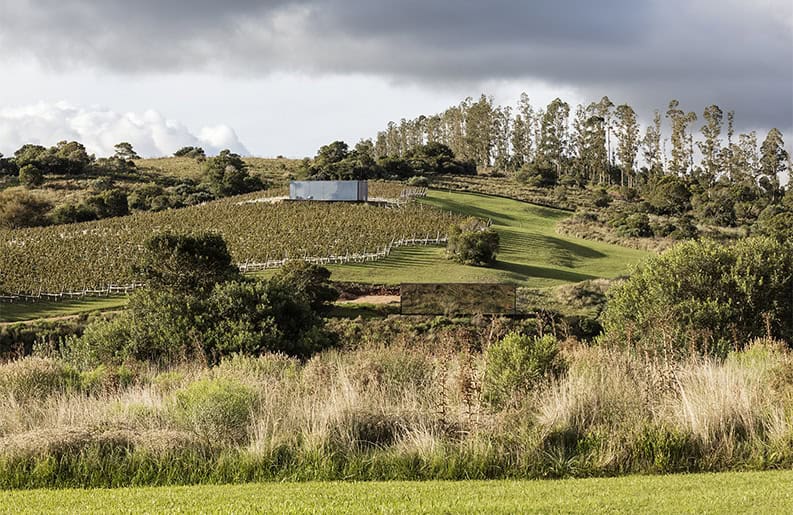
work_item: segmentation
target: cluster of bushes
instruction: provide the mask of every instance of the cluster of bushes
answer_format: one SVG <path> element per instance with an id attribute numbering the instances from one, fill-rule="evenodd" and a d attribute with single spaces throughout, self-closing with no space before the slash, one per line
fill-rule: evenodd
<path id="1" fill-rule="evenodd" d="M 447 244 L 447 256 L 458 263 L 477 266 L 486 266 L 491 265 L 495 262 L 500 243 L 499 235 L 494 229 L 478 218 L 470 217 L 459 224 L 455 224 L 450 227 Z"/>
<path id="2" fill-rule="evenodd" d="M 90 221 L 129 214 L 131 210 L 154 211 L 195 205 L 222 197 L 260 190 L 267 186 L 260 178 L 250 175 L 246 164 L 238 154 L 223 149 L 217 156 L 207 159 L 202 148 L 186 146 L 176 154 L 194 158 L 204 163 L 204 171 L 200 182 L 185 178 L 175 179 L 163 178 L 138 186 L 117 187 L 114 179 L 139 180 L 144 176 L 138 174 L 133 159 L 139 158 L 127 142 L 116 146 L 117 156 L 98 159 L 87 153 L 82 145 L 76 142 L 63 142 L 49 149 L 36 145 L 25 145 L 17 151 L 13 159 L 3 159 L 0 154 L 0 174 L 16 177 L 18 182 L 27 189 L 42 186 L 46 175 L 89 178 L 96 177 L 90 184 L 90 194 L 79 202 L 71 201 L 55 205 L 45 197 L 17 188 L 7 188 L 0 192 L 0 227 L 15 228 Z"/>
<path id="3" fill-rule="evenodd" d="M 776 337 L 789 342 L 793 341 L 793 255 L 789 242 L 785 243 L 769 238 L 758 237 L 740 240 L 730 246 L 711 241 L 681 243 L 661 255 L 650 259 L 626 281 L 612 290 L 603 317 L 606 339 L 615 344 L 655 351 L 686 353 L 694 351 L 722 355 L 744 342 L 761 336 Z"/>
<path id="4" fill-rule="evenodd" d="M 439 143 L 430 143 L 416 147 L 403 157 L 387 156 L 376 159 L 371 142 L 361 141 L 352 151 L 343 141 L 336 141 L 328 145 L 321 147 L 313 160 L 305 160 L 302 165 L 302 171 L 309 179 L 324 180 L 357 180 L 383 178 L 388 179 L 406 179 L 414 177 L 426 178 L 442 174 L 455 174 L 476 175 L 476 166 L 470 162 L 457 160 L 449 147 Z"/>
<path id="5" fill-rule="evenodd" d="M 605 214 L 608 225 L 614 229 L 616 234 L 621 237 L 636 238 L 668 237 L 674 240 L 685 240 L 696 239 L 700 233 L 691 216 L 686 214 L 675 217 L 660 217 L 657 221 L 653 221 L 647 213 L 642 208 L 642 204 L 627 204 L 607 210 Z"/>
<path id="6" fill-rule="evenodd" d="M 332 336 L 324 330 L 320 312 L 328 302 L 339 295 L 328 283 L 329 273 L 326 269 L 297 261 L 288 263 L 268 280 L 245 279 L 232 264 L 224 240 L 218 235 L 174 235 L 165 233 L 148 240 L 142 262 L 136 265 L 136 271 L 147 287 L 132 294 L 126 311 L 109 320 L 98 321 L 87 326 L 82 336 L 69 339 L 61 350 L 69 360 L 84 367 L 102 364 L 116 365 L 131 361 L 170 363 L 185 359 L 206 359 L 215 363 L 223 356 L 235 353 L 254 354 L 278 352 L 305 357 L 334 343 Z"/>
<path id="7" fill-rule="evenodd" d="M 696 239 L 700 234 L 696 226 L 708 225 L 720 227 L 744 227 L 760 234 L 787 237 L 793 216 L 788 206 L 791 193 L 773 185 L 747 177 L 721 178 L 711 181 L 700 175 L 682 176 L 667 174 L 648 173 L 636 178 L 631 187 L 613 188 L 593 187 L 586 190 L 589 205 L 602 211 L 600 217 L 621 237 L 669 237 L 676 240 Z M 516 181 L 529 187 L 554 188 L 551 196 L 558 203 L 564 203 L 570 188 L 577 189 L 585 187 L 585 182 L 576 181 L 574 176 L 565 176 L 557 181 L 556 167 L 550 164 L 533 163 L 525 165 L 512 175 Z"/>

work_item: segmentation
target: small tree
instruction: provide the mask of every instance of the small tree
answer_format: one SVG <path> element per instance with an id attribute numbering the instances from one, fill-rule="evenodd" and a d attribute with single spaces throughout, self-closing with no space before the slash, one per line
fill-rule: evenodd
<path id="1" fill-rule="evenodd" d="M 479 266 L 485 266 L 494 263 L 499 249 L 499 236 L 497 232 L 479 219 L 471 217 L 460 223 L 451 226 L 447 246 L 447 254 L 450 259 L 463 264 Z"/>
<path id="2" fill-rule="evenodd" d="M 115 153 L 114 157 L 125 160 L 140 159 L 140 157 L 134 150 L 132 145 L 128 142 L 120 142 L 114 146 Z"/>
<path id="3" fill-rule="evenodd" d="M 247 166 L 240 156 L 227 150 L 221 151 L 219 155 L 206 161 L 204 179 L 212 193 L 219 197 L 244 193 L 257 190 L 263 187 L 261 180 L 248 174 Z"/>
<path id="4" fill-rule="evenodd" d="M 322 310 L 328 303 L 336 300 L 339 296 L 339 292 L 331 284 L 329 280 L 331 272 L 326 268 L 299 260 L 295 261 L 289 261 L 273 275 L 271 282 L 287 288 L 296 296 L 303 297 L 314 310 Z"/>
<path id="5" fill-rule="evenodd" d="M 184 293 L 196 293 L 207 292 L 217 283 L 234 279 L 240 273 L 233 264 L 225 242 L 220 235 L 208 233 L 192 235 L 180 235 L 169 233 L 152 236 L 145 244 L 145 251 L 140 264 L 133 267 L 136 274 L 152 288 Z"/>

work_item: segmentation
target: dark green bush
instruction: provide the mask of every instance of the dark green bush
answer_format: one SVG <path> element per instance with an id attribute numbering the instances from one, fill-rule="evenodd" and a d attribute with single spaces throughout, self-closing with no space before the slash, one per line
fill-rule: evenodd
<path id="1" fill-rule="evenodd" d="M 43 184 L 44 180 L 44 176 L 41 170 L 33 164 L 29 164 L 20 168 L 19 173 L 19 183 L 28 188 L 34 188 Z"/>
<path id="2" fill-rule="evenodd" d="M 628 237 L 652 237 L 654 233 L 649 221 L 649 217 L 643 213 L 634 213 L 622 219 L 620 224 L 616 226 L 616 231 L 619 236 Z"/>
<path id="3" fill-rule="evenodd" d="M 613 200 L 606 190 L 601 188 L 594 193 L 593 198 L 593 204 L 597 207 L 604 208 L 609 206 Z"/>
<path id="4" fill-rule="evenodd" d="M 453 225 L 450 229 L 447 246 L 447 254 L 449 258 L 463 264 L 482 266 L 494 263 L 499 249 L 499 236 L 497 232 L 482 221 L 475 218 L 469 218 L 459 224 Z"/>
<path id="5" fill-rule="evenodd" d="M 611 291 L 603 319 L 607 340 L 622 345 L 638 345 L 646 349 L 687 350 L 693 345 L 706 352 L 723 352 L 731 346 L 765 335 L 769 329 L 772 335 L 793 342 L 793 253 L 790 246 L 768 238 L 752 238 L 739 241 L 730 246 L 710 241 L 681 243 L 659 256 L 651 258 L 626 281 Z"/>

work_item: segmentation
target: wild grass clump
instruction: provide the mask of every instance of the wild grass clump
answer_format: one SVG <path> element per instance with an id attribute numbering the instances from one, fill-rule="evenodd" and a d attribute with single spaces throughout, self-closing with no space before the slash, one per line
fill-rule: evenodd
<path id="1" fill-rule="evenodd" d="M 514 333 L 481 345 L 451 345 L 421 348 L 403 342 L 324 351 L 303 362 L 274 353 L 255 357 L 231 356 L 212 367 L 187 363 L 170 367 L 130 366 L 127 377 L 122 369 L 75 370 L 54 359 L 28 358 L 0 365 L 0 488 L 151 485 L 276 480 L 527 478 L 779 468 L 793 466 L 793 360 L 785 344 L 766 338 L 755 340 L 724 357 L 695 355 L 670 359 L 620 348 L 593 347 Z M 20 394 L 33 384 L 38 387 L 34 394 Z"/>
<path id="2" fill-rule="evenodd" d="M 253 408 L 256 400 L 255 392 L 250 388 L 234 380 L 220 377 L 216 379 L 201 379 L 176 392 L 174 409 L 176 418 L 207 444 L 238 444 L 246 442 L 249 434 Z"/>

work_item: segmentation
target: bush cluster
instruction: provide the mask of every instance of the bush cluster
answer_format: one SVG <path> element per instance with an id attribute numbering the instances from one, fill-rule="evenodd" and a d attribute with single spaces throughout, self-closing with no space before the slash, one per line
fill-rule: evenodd
<path id="1" fill-rule="evenodd" d="M 452 225 L 449 231 L 447 246 L 447 254 L 449 258 L 459 263 L 468 265 L 483 266 L 491 265 L 495 262 L 500 243 L 499 235 L 493 228 L 486 225 L 482 220 L 471 217 L 458 224 Z"/>
<path id="2" fill-rule="evenodd" d="M 793 255 L 789 245 L 767 238 L 749 238 L 727 245 L 710 241 L 681 243 L 665 253 L 650 259 L 626 281 L 612 290 L 603 318 L 606 335 L 611 341 L 651 349 L 685 351 L 694 343 L 705 351 L 722 353 L 742 341 L 770 334 L 788 341 L 793 340 Z"/>

